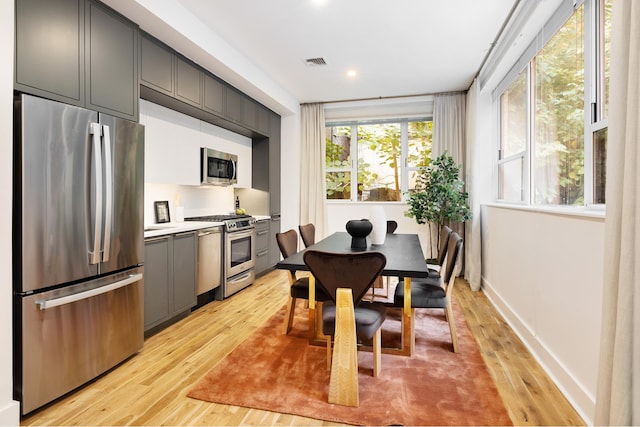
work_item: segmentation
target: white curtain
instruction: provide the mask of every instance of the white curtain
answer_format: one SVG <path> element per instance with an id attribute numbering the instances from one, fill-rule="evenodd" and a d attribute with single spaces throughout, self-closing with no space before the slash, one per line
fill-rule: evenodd
<path id="1" fill-rule="evenodd" d="M 442 154 L 446 151 L 461 168 L 461 173 L 460 178 L 465 180 L 466 168 L 465 162 L 466 154 L 466 143 L 465 139 L 466 117 L 466 94 L 462 93 L 456 94 L 443 94 L 434 96 L 433 113 L 432 158 L 435 158 Z M 453 230 L 457 232 L 466 240 L 464 224 L 460 223 L 450 224 Z M 431 227 L 432 241 L 437 241 L 437 237 L 439 230 L 435 227 Z M 432 259 L 436 254 L 431 254 Z"/>
<path id="2" fill-rule="evenodd" d="M 437 157 L 446 151 L 458 164 L 462 165 L 464 172 L 465 158 L 465 136 L 466 114 L 466 96 L 463 92 L 458 94 L 446 94 L 434 96 L 433 112 L 433 135 L 432 157 Z"/>
<path id="3" fill-rule="evenodd" d="M 610 95 L 607 161 L 604 280 L 601 344 L 596 403 L 595 425 L 640 425 L 640 167 L 640 3 L 636 0 L 615 0 L 613 10 L 610 74 Z"/>
<path id="4" fill-rule="evenodd" d="M 472 85 L 467 94 L 466 123 L 466 157 L 467 161 L 465 179 L 466 189 L 469 194 L 469 202 L 472 214 L 472 219 L 466 223 L 465 236 L 465 268 L 464 275 L 472 290 L 477 291 L 481 286 L 481 205 L 481 180 L 480 176 L 482 172 L 481 161 L 482 157 L 480 152 L 482 148 L 478 136 L 477 122 L 478 118 L 477 110 L 479 91 L 479 86 L 476 80 Z"/>
<path id="5" fill-rule="evenodd" d="M 324 153 L 325 147 L 325 121 L 323 104 L 317 104 L 305 104 L 301 106 L 301 143 L 301 159 L 300 168 L 301 172 L 300 197 L 300 210 L 299 214 L 300 224 L 314 223 L 315 228 L 315 236 L 316 242 L 326 236 L 325 178 L 325 157 Z M 286 183 L 283 183 L 283 188 L 286 188 Z"/>

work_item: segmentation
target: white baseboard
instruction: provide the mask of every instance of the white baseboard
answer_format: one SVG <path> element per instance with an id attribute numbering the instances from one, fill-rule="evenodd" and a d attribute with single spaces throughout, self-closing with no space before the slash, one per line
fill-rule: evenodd
<path id="1" fill-rule="evenodd" d="M 10 401 L 0 406 L 0 426 L 20 426 L 20 405 L 18 401 Z"/>
<path id="2" fill-rule="evenodd" d="M 534 332 L 518 315 L 483 276 L 482 281 L 482 288 L 485 294 L 492 304 L 522 341 L 533 356 L 582 418 L 587 425 L 593 425 L 593 417 L 595 413 L 595 396 L 586 389 L 570 372 L 544 343 L 538 339 Z"/>

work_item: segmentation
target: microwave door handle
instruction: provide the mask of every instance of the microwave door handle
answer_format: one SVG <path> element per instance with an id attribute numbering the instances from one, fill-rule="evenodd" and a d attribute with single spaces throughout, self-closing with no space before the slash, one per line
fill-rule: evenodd
<path id="1" fill-rule="evenodd" d="M 237 179 L 236 172 L 237 174 L 237 170 L 236 161 L 232 160 L 230 160 L 233 170 L 233 172 L 231 176 L 231 179 Z"/>
<path id="2" fill-rule="evenodd" d="M 109 126 L 103 124 L 104 155 L 105 169 L 105 181 L 104 185 L 105 189 L 105 217 L 104 238 L 104 242 L 102 258 L 102 262 L 106 262 L 109 261 L 113 211 L 113 153 Z"/>
<path id="3" fill-rule="evenodd" d="M 95 202 L 94 207 L 95 211 L 94 218 L 94 232 L 93 251 L 90 251 L 90 264 L 98 264 L 100 261 L 101 233 L 102 223 L 102 162 L 101 135 L 102 130 L 99 123 L 90 123 L 90 133 L 92 136 L 93 154 L 95 170 Z"/>

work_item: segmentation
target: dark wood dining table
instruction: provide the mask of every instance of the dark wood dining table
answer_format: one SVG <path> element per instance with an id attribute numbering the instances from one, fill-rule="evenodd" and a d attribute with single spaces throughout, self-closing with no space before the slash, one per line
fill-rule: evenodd
<path id="1" fill-rule="evenodd" d="M 402 335 L 400 348 L 383 348 L 384 353 L 410 356 L 414 353 L 415 345 L 414 311 L 411 307 L 411 294 L 410 290 L 412 278 L 428 277 L 428 270 L 417 234 L 387 234 L 384 243 L 380 245 L 370 245 L 365 249 L 357 249 L 351 248 L 351 236 L 345 232 L 336 232 L 313 245 L 277 263 L 275 268 L 293 271 L 310 271 L 303 259 L 304 251 L 312 249 L 330 252 L 347 253 L 366 251 L 378 251 L 383 253 L 387 259 L 386 266 L 380 275 L 404 277 L 404 302 L 402 312 Z M 309 334 L 310 343 L 315 343 L 320 340 L 324 340 L 317 326 L 315 292 L 315 281 L 310 279 L 309 294 Z"/>

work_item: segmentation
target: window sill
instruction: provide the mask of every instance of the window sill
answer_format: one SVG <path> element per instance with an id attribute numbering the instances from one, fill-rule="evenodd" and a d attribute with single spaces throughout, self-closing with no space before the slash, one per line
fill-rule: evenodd
<path id="1" fill-rule="evenodd" d="M 489 203 L 484 203 L 483 206 L 525 211 L 553 215 L 589 218 L 600 219 L 604 220 L 606 211 L 604 207 L 577 207 L 569 206 L 565 207 L 561 206 L 552 206 L 530 205 L 495 202 L 494 202 Z"/>

